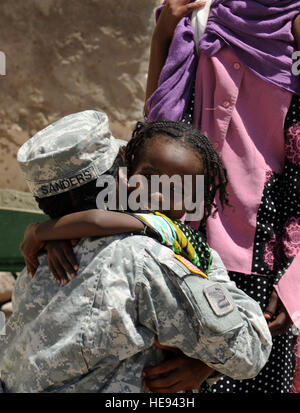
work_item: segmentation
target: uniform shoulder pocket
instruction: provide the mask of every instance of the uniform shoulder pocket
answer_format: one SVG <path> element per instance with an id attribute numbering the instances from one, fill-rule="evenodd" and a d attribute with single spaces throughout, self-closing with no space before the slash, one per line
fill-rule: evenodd
<path id="1" fill-rule="evenodd" d="M 208 334 L 215 335 L 223 334 L 228 331 L 238 329 L 243 325 L 243 321 L 238 309 L 232 297 L 222 284 L 195 276 L 190 275 L 184 278 L 184 282 L 181 287 L 185 292 L 186 295 L 192 297 L 192 302 L 201 320 L 202 325 Z"/>
<path id="2" fill-rule="evenodd" d="M 200 274 L 193 273 L 182 263 L 174 258 L 162 259 L 162 264 L 166 267 L 168 276 L 172 281 L 175 286 L 180 292 L 192 312 L 197 319 L 197 323 L 200 324 L 206 337 L 218 335 L 221 335 L 232 330 L 239 329 L 244 323 L 237 307 L 231 295 L 225 287 L 220 283 L 205 278 Z"/>

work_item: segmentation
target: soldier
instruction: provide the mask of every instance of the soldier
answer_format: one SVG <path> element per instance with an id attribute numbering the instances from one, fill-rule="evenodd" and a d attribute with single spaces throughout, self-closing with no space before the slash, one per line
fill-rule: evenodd
<path id="1" fill-rule="evenodd" d="M 40 255 L 40 266 L 31 281 L 24 270 L 19 276 L 14 293 L 14 311 L 6 327 L 6 335 L 0 340 L 0 368 L 2 384 L 7 392 L 143 392 L 142 372 L 145 367 L 157 364 L 163 360 L 163 351 L 153 346 L 155 340 L 166 346 L 176 347 L 189 357 L 201 360 L 213 370 L 237 378 L 254 377 L 265 364 L 271 349 L 271 338 L 268 327 L 258 304 L 235 286 L 230 280 L 218 254 L 212 250 L 212 263 L 208 279 L 202 277 L 194 267 L 176 259 L 172 251 L 154 239 L 141 235 L 123 235 L 81 240 L 75 249 L 79 267 L 77 277 L 66 285 L 60 287 L 50 274 L 46 255 Z M 86 201 L 95 194 L 95 180 L 103 173 L 114 173 L 118 165 L 119 143 L 111 136 L 106 115 L 101 112 L 87 111 L 65 117 L 37 134 L 20 148 L 18 159 L 33 194 L 44 200 L 44 208 L 47 213 L 47 201 L 54 200 L 59 216 L 89 207 Z"/>

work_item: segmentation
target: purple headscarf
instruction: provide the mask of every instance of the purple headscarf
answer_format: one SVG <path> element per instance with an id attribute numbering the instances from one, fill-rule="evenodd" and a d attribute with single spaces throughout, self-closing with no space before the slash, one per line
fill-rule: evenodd
<path id="1" fill-rule="evenodd" d="M 199 43 L 199 51 L 213 57 L 224 45 L 230 46 L 238 58 L 251 70 L 258 76 L 266 81 L 300 96 L 300 78 L 292 74 L 292 55 L 295 50 L 296 45 L 291 31 L 293 19 L 300 13 L 300 0 L 213 0 L 205 32 Z M 180 21 L 174 33 L 167 60 L 160 77 L 158 88 L 149 99 L 147 103 L 149 110 L 148 120 L 166 119 L 175 120 L 181 120 L 190 98 L 193 83 L 195 79 L 198 59 L 195 50 L 193 32 L 190 16 Z"/>

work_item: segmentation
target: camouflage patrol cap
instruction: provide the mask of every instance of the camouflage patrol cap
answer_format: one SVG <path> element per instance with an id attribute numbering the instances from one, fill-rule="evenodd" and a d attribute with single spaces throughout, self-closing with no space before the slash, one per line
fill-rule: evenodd
<path id="1" fill-rule="evenodd" d="M 111 133 L 107 115 L 103 112 L 91 110 L 80 112 L 66 116 L 37 133 L 19 149 L 17 158 L 28 185 L 33 195 L 42 198 L 59 194 L 76 188 L 96 179 L 111 168 L 121 146 L 128 142 L 113 138 Z"/>

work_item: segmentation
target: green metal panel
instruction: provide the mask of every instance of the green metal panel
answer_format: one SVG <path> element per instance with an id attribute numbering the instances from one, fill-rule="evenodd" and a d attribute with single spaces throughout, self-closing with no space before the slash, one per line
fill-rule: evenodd
<path id="1" fill-rule="evenodd" d="M 40 211 L 34 199 L 30 194 L 23 192 L 8 190 L 0 190 L 0 271 L 17 272 L 21 271 L 24 266 L 24 260 L 20 252 L 19 247 L 23 239 L 24 231 L 29 224 L 35 222 L 41 222 L 49 218 Z"/>

